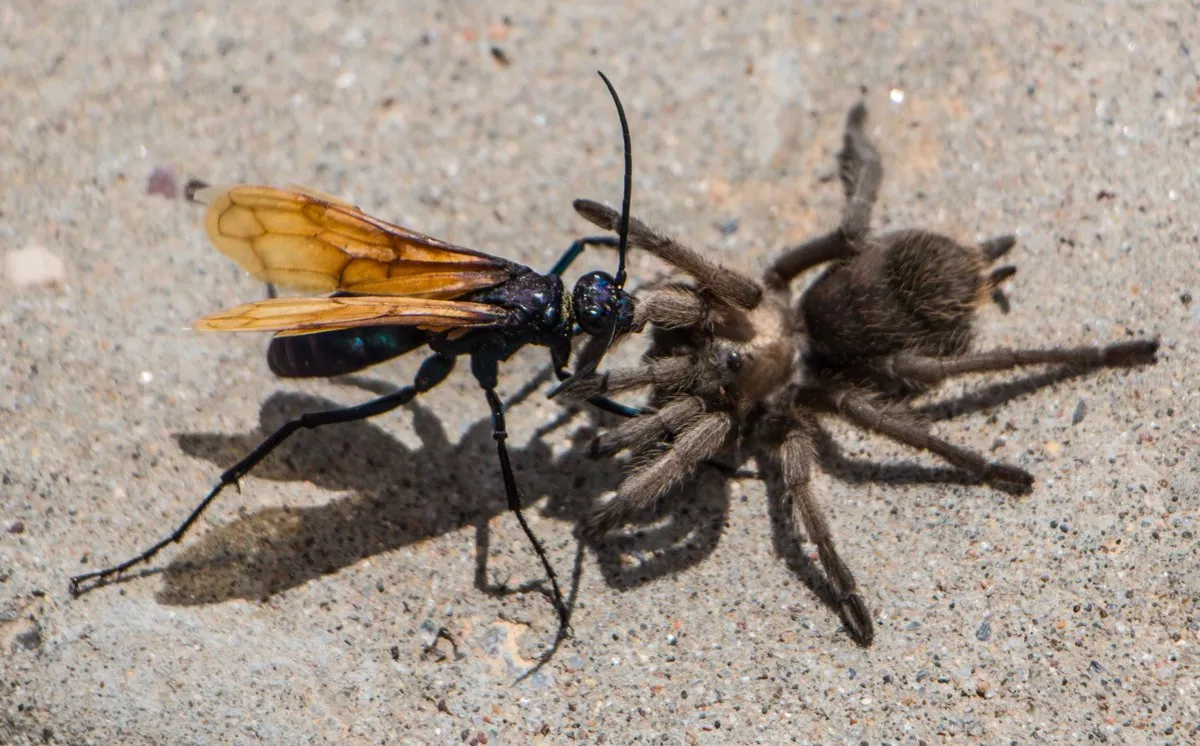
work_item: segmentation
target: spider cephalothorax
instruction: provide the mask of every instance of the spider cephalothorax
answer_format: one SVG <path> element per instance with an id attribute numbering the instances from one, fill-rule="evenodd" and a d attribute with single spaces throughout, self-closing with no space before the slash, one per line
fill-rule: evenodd
<path id="1" fill-rule="evenodd" d="M 809 488 L 820 415 L 832 415 L 935 454 L 993 486 L 1016 492 L 1029 490 L 1034 477 L 1019 467 L 998 462 L 937 437 L 908 405 L 908 395 L 930 390 L 950 377 L 1044 363 L 1080 368 L 1148 363 L 1154 360 L 1158 340 L 1139 340 L 1098 347 L 970 351 L 976 311 L 1016 269 L 990 266 L 1016 243 L 1010 235 L 967 246 L 941 235 L 914 229 L 872 236 L 869 216 L 883 176 L 878 152 L 864 135 L 865 107 L 859 103 L 847 117 L 839 174 L 848 201 L 836 231 L 782 253 L 758 283 L 735 271 L 715 265 L 632 218 L 629 245 L 648 250 L 692 277 L 693 282 L 669 284 L 643 292 L 633 323 L 635 330 L 649 326 L 651 343 L 640 367 L 597 374 L 574 382 L 570 395 L 580 397 L 649 386 L 648 410 L 599 436 L 593 446 L 597 456 L 632 450 L 633 466 L 613 497 L 588 518 L 587 530 L 595 534 L 611 530 L 656 500 L 724 448 L 739 439 L 749 452 L 774 462 L 791 504 L 792 523 L 814 542 L 843 619 L 858 642 L 870 644 L 874 626 L 851 571 L 837 554 L 824 513 Z M 619 214 L 598 203 L 580 200 L 575 207 L 596 224 L 613 230 Z M 793 307 L 790 282 L 821 263 L 828 266 Z"/>

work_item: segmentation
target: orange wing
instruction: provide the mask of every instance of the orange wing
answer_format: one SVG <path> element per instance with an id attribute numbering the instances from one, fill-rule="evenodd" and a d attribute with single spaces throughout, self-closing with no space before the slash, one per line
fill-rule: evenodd
<path id="1" fill-rule="evenodd" d="M 503 309 L 485 304 L 404 297 L 374 296 L 369 297 L 340 296 L 320 298 L 279 298 L 249 303 L 206 316 L 195 322 L 194 329 L 201 331 L 274 331 L 287 336 L 365 326 L 398 325 L 414 327 L 434 332 L 442 332 L 500 325 L 508 318 Z"/>
<path id="2" fill-rule="evenodd" d="M 205 219 L 205 230 L 215 247 L 256 278 L 295 290 L 321 292 L 340 290 L 354 293 L 440 299 L 453 298 L 473 290 L 491 287 L 509 278 L 520 265 L 423 235 L 369 216 L 353 206 L 310 190 L 241 185 L 224 188 L 209 187 L 198 191 L 195 199 L 209 204 Z"/>

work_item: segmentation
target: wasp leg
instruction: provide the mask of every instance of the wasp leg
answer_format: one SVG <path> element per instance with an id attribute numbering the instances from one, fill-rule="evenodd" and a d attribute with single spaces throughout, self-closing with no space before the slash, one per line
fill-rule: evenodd
<path id="1" fill-rule="evenodd" d="M 644 413 L 643 409 L 622 404 L 607 397 L 597 395 L 585 399 L 588 403 L 603 411 L 626 418 L 632 418 Z M 556 366 L 554 372 L 561 383 L 571 379 L 571 373 L 563 367 Z"/>
<path id="2" fill-rule="evenodd" d="M 605 236 L 594 236 L 582 238 L 573 242 L 567 250 L 547 273 L 557 276 L 561 276 L 569 266 L 583 251 L 587 245 L 602 245 L 616 248 L 620 246 L 617 237 Z"/>
<path id="3" fill-rule="evenodd" d="M 145 551 L 134 557 L 114 566 L 75 576 L 70 579 L 70 592 L 75 596 L 104 584 L 107 578 L 119 575 L 134 566 L 149 560 L 167 546 L 180 540 L 205 510 L 226 487 L 235 484 L 272 451 L 299 429 L 311 429 L 328 425 L 362 420 L 384 413 L 411 402 L 418 394 L 429 390 L 445 379 L 454 367 L 455 361 L 453 357 L 436 354 L 423 361 L 413 384 L 389 394 L 355 406 L 304 414 L 280 427 L 240 461 L 222 474 L 218 483 L 174 532 Z M 98 581 L 82 591 L 79 585 L 90 580 Z"/>
<path id="4" fill-rule="evenodd" d="M 563 598 L 556 574 L 541 541 L 537 538 L 522 512 L 523 499 L 515 478 L 506 444 L 507 434 L 503 404 L 495 390 L 497 384 L 498 362 L 492 351 L 486 350 L 472 355 L 472 371 L 483 389 L 490 408 L 493 427 L 493 436 L 497 444 L 497 450 L 506 494 L 507 506 L 514 514 L 542 564 L 551 586 L 552 600 L 560 619 L 560 635 L 569 635 L 569 610 Z"/>
<path id="5" fill-rule="evenodd" d="M 571 352 L 570 341 L 566 340 L 561 344 L 555 344 L 550 347 L 552 369 L 560 382 L 559 386 L 552 390 L 548 397 L 553 398 L 562 387 L 562 383 L 571 380 L 572 375 L 567 368 L 568 360 Z M 586 401 L 601 410 L 621 417 L 630 418 L 642 413 L 642 409 L 624 405 L 606 397 L 597 395 L 586 399 Z"/>
<path id="6" fill-rule="evenodd" d="M 601 410 L 615 415 L 627 418 L 631 418 L 643 413 L 644 409 L 628 406 L 604 397 L 597 396 L 588 399 L 587 402 Z"/>

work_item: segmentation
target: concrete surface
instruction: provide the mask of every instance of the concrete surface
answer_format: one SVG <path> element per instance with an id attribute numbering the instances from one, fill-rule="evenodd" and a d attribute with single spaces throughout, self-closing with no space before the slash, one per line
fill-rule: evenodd
<path id="1" fill-rule="evenodd" d="M 93 744 L 360 743 L 834 743 L 1035 742 L 1184 743 L 1198 738 L 1198 450 L 1200 446 L 1200 99 L 1196 5 L 1181 2 L 928 7 L 899 2 L 704 4 L 357 2 L 15 2 L 0 6 L 0 250 L 14 257 L 0 297 L 0 742 Z M 924 225 L 968 238 L 1018 231 L 1010 315 L 986 314 L 981 345 L 1102 342 L 1158 334 L 1165 345 L 1156 367 L 1005 387 L 1015 376 L 969 381 L 940 393 L 938 433 L 1030 468 L 1040 481 L 1024 500 L 966 482 L 934 460 L 834 423 L 829 430 L 841 449 L 816 484 L 877 619 L 877 643 L 861 650 L 776 548 L 763 485 L 704 477 L 666 527 L 583 556 L 572 638 L 534 675 L 518 680 L 553 639 L 554 613 L 540 592 L 487 593 L 481 586 L 536 584 L 540 571 L 503 503 L 483 399 L 465 369 L 407 411 L 294 439 L 152 567 L 161 571 L 70 599 L 67 576 L 127 557 L 174 527 L 223 469 L 286 416 L 330 401 L 355 402 L 414 375 L 417 359 L 402 360 L 350 381 L 287 383 L 269 375 L 262 336 L 196 336 L 185 329 L 196 316 L 261 296 L 264 289 L 205 244 L 197 207 L 148 192 L 154 169 L 221 182 L 301 183 L 354 200 L 376 215 L 545 269 L 585 224 L 568 206 L 576 196 L 619 199 L 619 134 L 597 67 L 611 75 L 631 114 L 635 147 L 635 212 L 733 264 L 755 271 L 779 248 L 834 225 L 841 200 L 832 169 L 844 113 L 864 85 L 887 171 L 877 225 Z M 564 575 L 575 560 L 574 523 L 619 477 L 582 454 L 595 419 L 544 400 L 545 385 L 511 410 L 515 461 L 534 524 Z M 547 362 L 531 348 L 502 370 L 509 396 Z M 632 276 L 651 278 L 662 268 L 639 258 Z M 613 258 L 597 253 L 579 268 L 610 267 Z"/>

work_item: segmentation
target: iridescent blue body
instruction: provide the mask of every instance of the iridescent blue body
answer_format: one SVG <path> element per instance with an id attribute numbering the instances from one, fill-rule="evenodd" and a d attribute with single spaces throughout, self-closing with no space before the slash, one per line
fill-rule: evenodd
<path id="1" fill-rule="evenodd" d="M 324 377 L 348 374 L 404 354 L 427 344 L 433 351 L 449 357 L 484 356 L 492 365 L 506 359 L 528 343 L 548 347 L 556 370 L 564 370 L 570 355 L 571 338 L 580 330 L 594 335 L 625 334 L 631 328 L 634 304 L 632 298 L 617 286 L 611 276 L 603 272 L 590 272 L 581 277 L 569 298 L 558 274 L 540 274 L 527 267 L 512 262 L 508 279 L 494 286 L 468 293 L 456 299 L 504 308 L 509 316 L 501 325 L 468 331 L 464 334 L 432 333 L 411 327 L 387 326 L 349 328 L 306 335 L 275 337 L 268 348 L 268 361 L 272 371 L 282 377 Z M 573 245 L 569 255 L 578 253 Z"/>

